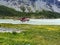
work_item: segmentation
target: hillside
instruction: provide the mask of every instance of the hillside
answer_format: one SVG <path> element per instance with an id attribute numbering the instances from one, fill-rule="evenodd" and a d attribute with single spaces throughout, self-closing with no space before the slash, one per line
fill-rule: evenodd
<path id="1" fill-rule="evenodd" d="M 30 11 L 35 12 L 37 11 L 35 10 L 42 11 L 44 8 L 44 10 L 57 12 L 60 13 L 60 1 L 58 0 L 0 0 L 0 5 L 4 5 L 4 6 L 12 8 L 18 11 L 22 11 L 21 8 L 22 6 L 26 9 L 23 11 L 28 12 L 29 12 L 29 10 L 30 8 Z"/>
<path id="2" fill-rule="evenodd" d="M 53 12 L 49 11 L 46 11 L 44 10 L 40 12 L 36 11 L 35 13 L 29 12 L 30 13 L 16 11 L 14 9 L 3 6 L 0 6 L 0 18 L 3 17 L 8 17 L 6 16 L 10 17 L 14 16 L 12 17 L 23 17 L 36 18 L 50 18 L 48 19 L 53 18 L 60 18 L 60 13 Z"/>

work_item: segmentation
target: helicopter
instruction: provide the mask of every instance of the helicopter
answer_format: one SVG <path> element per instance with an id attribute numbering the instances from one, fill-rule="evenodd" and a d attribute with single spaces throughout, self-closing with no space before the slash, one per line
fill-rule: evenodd
<path id="1" fill-rule="evenodd" d="M 25 22 L 30 20 L 30 19 L 26 17 L 22 17 L 22 18 L 17 19 L 21 21 L 21 22 Z"/>

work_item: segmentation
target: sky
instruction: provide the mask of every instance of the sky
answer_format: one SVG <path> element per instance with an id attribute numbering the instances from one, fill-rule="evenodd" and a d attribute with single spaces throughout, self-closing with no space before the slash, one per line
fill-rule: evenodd
<path id="1" fill-rule="evenodd" d="M 60 0 L 57 0 L 59 1 L 60 1 Z"/>

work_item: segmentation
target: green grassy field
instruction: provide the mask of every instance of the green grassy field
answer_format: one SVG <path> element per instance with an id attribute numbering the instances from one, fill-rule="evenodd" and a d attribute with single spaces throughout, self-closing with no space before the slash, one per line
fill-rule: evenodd
<path id="1" fill-rule="evenodd" d="M 15 28 L 21 30 L 25 30 L 23 32 L 19 33 L 0 33 L 0 45 L 60 45 L 60 26 L 56 25 L 57 26 L 52 25 L 48 26 L 50 25 L 42 25 L 44 26 L 40 25 L 34 25 L 20 24 L 15 24 L 17 25 L 9 24 L 0 24 L 0 27 L 13 28 Z"/>

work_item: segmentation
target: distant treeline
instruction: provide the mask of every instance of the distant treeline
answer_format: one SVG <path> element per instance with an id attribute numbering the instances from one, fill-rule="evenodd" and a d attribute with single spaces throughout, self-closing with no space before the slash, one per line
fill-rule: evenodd
<path id="1" fill-rule="evenodd" d="M 14 9 L 3 6 L 0 6 L 0 17 L 3 16 L 10 16 L 8 17 L 12 16 L 13 17 L 14 16 L 19 17 L 23 17 L 36 18 L 50 18 L 48 19 L 53 18 L 60 18 L 60 13 L 48 11 L 42 10 L 44 11 L 38 12 L 38 11 L 34 13 L 32 12 L 28 12 L 30 13 L 16 11 Z"/>

